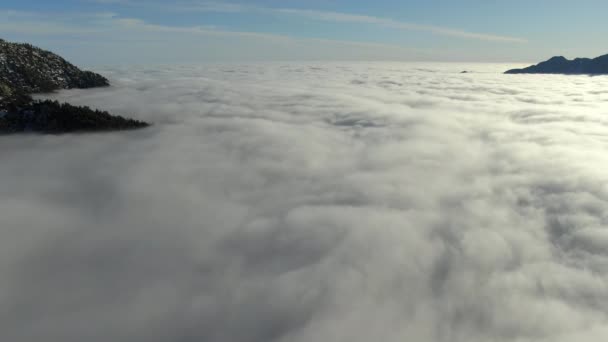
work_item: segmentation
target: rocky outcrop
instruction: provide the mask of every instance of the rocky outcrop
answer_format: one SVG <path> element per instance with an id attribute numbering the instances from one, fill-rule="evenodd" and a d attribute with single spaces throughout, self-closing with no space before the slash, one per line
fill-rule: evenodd
<path id="1" fill-rule="evenodd" d="M 12 43 L 0 39 L 0 84 L 29 93 L 49 92 L 60 89 L 79 88 L 88 88 L 109 86 L 108 80 L 101 75 L 88 71 L 83 71 L 56 54 L 27 44 Z"/>
<path id="2" fill-rule="evenodd" d="M 542 63 L 522 69 L 516 69 L 508 70 L 505 74 L 556 74 L 575 75 L 579 74 L 586 75 L 599 75 L 608 74 L 608 55 L 604 55 L 594 59 L 584 58 L 577 58 L 573 60 L 569 60 L 564 57 L 554 57 Z"/>

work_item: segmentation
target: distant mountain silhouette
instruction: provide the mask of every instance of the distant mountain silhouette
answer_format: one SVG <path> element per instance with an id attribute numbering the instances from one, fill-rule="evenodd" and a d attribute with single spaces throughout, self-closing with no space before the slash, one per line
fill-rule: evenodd
<path id="1" fill-rule="evenodd" d="M 554 57 L 542 63 L 522 69 L 516 69 L 508 70 L 505 74 L 554 74 L 577 75 L 595 75 L 608 74 L 608 54 L 593 59 L 585 58 L 577 58 L 573 60 L 569 60 L 562 56 Z"/>

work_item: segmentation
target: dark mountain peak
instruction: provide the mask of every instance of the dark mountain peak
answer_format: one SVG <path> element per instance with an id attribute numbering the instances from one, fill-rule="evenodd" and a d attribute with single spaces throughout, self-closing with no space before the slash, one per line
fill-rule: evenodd
<path id="1" fill-rule="evenodd" d="M 563 56 L 555 56 L 551 58 L 547 61 L 550 62 L 567 61 L 569 61 Z"/>
<path id="2" fill-rule="evenodd" d="M 595 57 L 595 61 L 600 62 L 608 62 L 608 54 L 607 54 L 600 56 L 596 58 Z"/>
<path id="3" fill-rule="evenodd" d="M 549 59 L 536 65 L 521 69 L 513 69 L 506 72 L 508 74 L 562 74 L 571 75 L 584 74 L 593 75 L 608 74 L 608 55 L 604 55 L 594 59 L 584 58 L 577 58 L 573 60 L 569 60 L 562 56 L 556 56 Z"/>

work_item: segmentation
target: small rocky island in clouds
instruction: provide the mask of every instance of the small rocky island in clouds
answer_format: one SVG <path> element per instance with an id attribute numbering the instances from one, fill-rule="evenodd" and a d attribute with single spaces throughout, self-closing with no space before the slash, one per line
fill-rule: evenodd
<path id="1" fill-rule="evenodd" d="M 0 134 L 5 134 L 25 132 L 58 133 L 105 131 L 135 129 L 150 126 L 147 123 L 118 116 L 86 107 L 73 106 L 69 104 L 46 100 L 38 101 L 33 100 L 30 94 L 35 93 L 46 93 L 62 89 L 80 88 L 80 89 L 109 86 L 108 80 L 101 75 L 88 71 L 83 71 L 57 55 L 28 44 L 11 43 L 0 39 Z"/>
<path id="2" fill-rule="evenodd" d="M 593 59 L 585 58 L 577 58 L 573 60 L 569 60 L 562 56 L 554 57 L 548 60 L 533 66 L 522 69 L 516 69 L 508 70 L 505 74 L 554 74 L 577 75 L 604 75 L 608 74 L 608 54 Z"/>

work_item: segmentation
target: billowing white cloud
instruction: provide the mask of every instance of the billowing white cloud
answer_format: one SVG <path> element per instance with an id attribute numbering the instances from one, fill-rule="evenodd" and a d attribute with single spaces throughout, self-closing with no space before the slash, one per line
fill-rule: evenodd
<path id="1" fill-rule="evenodd" d="M 135 132 L 87 135 L 0 137 L 0 324 L 0 340 L 13 341 L 278 341 L 599 341 L 608 337 L 608 267 L 607 240 L 608 177 L 606 173 L 608 78 L 502 75 L 507 66 L 367 63 L 263 64 L 106 69 L 114 86 L 105 89 L 64 91 L 52 97 L 156 122 L 152 128 Z M 458 74 L 464 68 L 475 73 Z"/>

